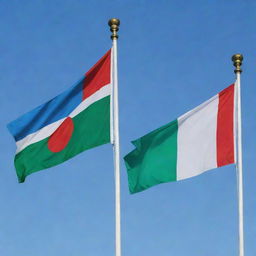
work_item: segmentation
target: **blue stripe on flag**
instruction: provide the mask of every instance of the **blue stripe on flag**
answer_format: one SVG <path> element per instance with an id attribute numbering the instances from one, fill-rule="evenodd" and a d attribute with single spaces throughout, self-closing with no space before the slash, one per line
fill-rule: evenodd
<path id="1" fill-rule="evenodd" d="M 41 105 L 8 124 L 7 126 L 9 130 L 14 137 L 16 141 L 18 141 L 23 138 L 32 133 L 33 133 L 47 125 L 66 117 L 82 102 L 83 94 L 83 86 L 84 78 L 79 81 L 72 87 L 62 93 L 46 103 Z"/>

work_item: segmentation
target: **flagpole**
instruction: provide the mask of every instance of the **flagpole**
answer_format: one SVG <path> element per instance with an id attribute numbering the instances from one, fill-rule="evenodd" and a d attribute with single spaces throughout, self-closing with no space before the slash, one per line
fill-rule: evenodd
<path id="1" fill-rule="evenodd" d="M 113 18 L 109 20 L 108 24 L 112 33 L 111 38 L 113 43 L 112 52 L 112 73 L 113 99 L 113 103 L 112 105 L 113 109 L 111 110 L 113 114 L 113 124 L 112 126 L 114 130 L 112 133 L 113 135 L 113 146 L 114 156 L 115 178 L 115 248 L 116 256 L 121 256 L 121 227 L 120 192 L 120 154 L 119 131 L 119 118 L 118 97 L 118 93 L 117 58 L 117 43 L 118 35 L 117 33 L 119 29 L 120 19 Z"/>
<path id="2" fill-rule="evenodd" d="M 240 80 L 240 76 L 242 71 L 241 67 L 243 59 L 243 56 L 240 54 L 236 54 L 232 56 L 233 65 L 235 66 L 235 70 L 234 71 L 236 75 L 236 87 L 237 109 L 237 119 L 236 123 L 237 127 L 236 126 L 237 134 L 237 162 L 236 166 L 237 172 L 237 178 L 238 198 L 238 202 L 239 224 L 239 256 L 244 256 L 244 238 L 243 217 L 243 185 L 242 152 L 242 137 L 241 116 L 241 97 Z"/>

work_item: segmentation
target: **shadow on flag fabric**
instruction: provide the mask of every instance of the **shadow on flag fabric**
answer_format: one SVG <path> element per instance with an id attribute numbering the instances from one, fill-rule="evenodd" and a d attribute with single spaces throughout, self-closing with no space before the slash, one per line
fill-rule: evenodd
<path id="1" fill-rule="evenodd" d="M 69 89 L 44 104 L 25 114 L 14 121 L 8 124 L 8 128 L 15 139 L 17 148 L 14 162 L 19 182 L 24 182 L 26 177 L 31 173 L 57 165 L 73 157 L 81 152 L 94 147 L 110 142 L 110 107 L 111 85 L 111 49 L 85 74 L 85 75 L 79 82 Z"/>
<path id="2" fill-rule="evenodd" d="M 207 101 L 173 121 L 155 130 L 132 142 L 136 148 L 124 157 L 125 163 L 127 169 L 129 186 L 130 193 L 136 193 L 161 183 L 180 180 L 192 177 L 200 174 L 208 170 L 230 164 L 235 163 L 235 91 L 236 85 L 231 85 Z"/>

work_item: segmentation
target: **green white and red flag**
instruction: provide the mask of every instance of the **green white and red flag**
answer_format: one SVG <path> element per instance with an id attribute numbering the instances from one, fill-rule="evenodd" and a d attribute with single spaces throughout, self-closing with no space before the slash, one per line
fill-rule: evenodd
<path id="1" fill-rule="evenodd" d="M 134 193 L 142 191 L 154 185 L 166 182 L 181 180 L 198 175 L 208 170 L 234 163 L 236 162 L 235 151 L 235 108 L 235 92 L 236 85 L 233 84 L 197 107 L 181 116 L 175 120 L 155 130 L 132 142 L 137 147 L 124 158 L 127 169 L 130 193 Z"/>

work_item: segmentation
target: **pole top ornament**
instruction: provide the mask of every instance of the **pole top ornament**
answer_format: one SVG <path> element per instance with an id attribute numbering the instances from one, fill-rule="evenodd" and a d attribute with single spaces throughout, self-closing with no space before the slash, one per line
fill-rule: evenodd
<path id="1" fill-rule="evenodd" d="M 236 54 L 232 56 L 233 66 L 234 64 L 235 68 L 234 72 L 237 73 L 241 73 L 242 71 L 241 67 L 243 59 L 243 55 L 241 54 Z"/>
<path id="2" fill-rule="evenodd" d="M 111 38 L 112 40 L 116 40 L 118 39 L 118 35 L 117 33 L 119 29 L 120 21 L 120 20 L 116 18 L 113 18 L 109 20 L 108 25 L 110 26 L 110 30 L 112 33 Z"/>

